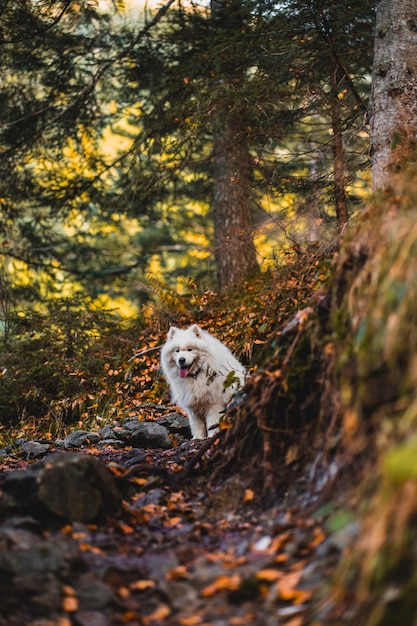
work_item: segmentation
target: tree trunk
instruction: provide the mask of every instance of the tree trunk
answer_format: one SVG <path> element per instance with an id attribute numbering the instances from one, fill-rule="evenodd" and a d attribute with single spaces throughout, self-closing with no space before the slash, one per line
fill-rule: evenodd
<path id="1" fill-rule="evenodd" d="M 417 0 L 380 0 L 377 6 L 372 96 L 371 129 L 371 140 L 373 179 L 373 189 L 388 189 L 394 185 L 397 178 L 411 163 L 416 161 L 417 129 Z"/>
<path id="2" fill-rule="evenodd" d="M 342 124 L 338 94 L 339 88 L 339 74 L 337 62 L 335 61 L 332 70 L 331 84 L 332 88 L 331 103 L 331 119 L 333 135 L 333 159 L 334 181 L 334 190 L 337 222 L 340 231 L 348 220 L 347 203 L 345 185 L 345 163 L 343 149 L 343 143 Z"/>
<path id="3" fill-rule="evenodd" d="M 215 139 L 214 146 L 214 187 L 215 251 L 218 287 L 223 292 L 242 283 L 246 277 L 257 269 L 256 251 L 254 246 L 250 210 L 250 189 L 251 177 L 250 156 L 245 135 L 241 128 L 242 123 L 239 117 L 231 117 L 225 119 Z"/>
<path id="4" fill-rule="evenodd" d="M 213 143 L 213 204 L 215 235 L 215 252 L 218 288 L 223 292 L 239 285 L 258 268 L 256 252 L 254 243 L 250 208 L 251 204 L 252 176 L 251 161 L 247 139 L 245 107 L 241 102 L 233 100 L 239 92 L 239 86 L 244 79 L 244 71 L 241 60 L 233 64 L 224 52 L 221 42 L 220 46 L 213 88 L 219 88 L 219 103 Z M 241 32 L 244 20 L 241 0 L 211 0 L 211 12 L 213 33 L 222 42 L 227 42 Z M 225 98 L 229 103 L 224 104 Z"/>

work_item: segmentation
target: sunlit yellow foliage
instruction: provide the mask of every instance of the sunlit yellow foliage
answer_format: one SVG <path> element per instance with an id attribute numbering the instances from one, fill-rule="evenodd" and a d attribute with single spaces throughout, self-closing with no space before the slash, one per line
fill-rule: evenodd
<path id="1" fill-rule="evenodd" d="M 99 310 L 107 310 L 111 311 L 117 315 L 117 314 L 124 318 L 132 318 L 136 317 L 138 312 L 136 307 L 130 302 L 126 298 L 120 297 L 115 298 L 111 297 L 107 294 L 102 293 L 95 298 L 92 303 L 93 307 Z"/>

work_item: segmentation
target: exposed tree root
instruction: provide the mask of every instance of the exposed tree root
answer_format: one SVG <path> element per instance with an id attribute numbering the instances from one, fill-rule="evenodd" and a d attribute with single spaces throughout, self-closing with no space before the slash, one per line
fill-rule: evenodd
<path id="1" fill-rule="evenodd" d="M 211 484 L 215 484 L 227 475 L 235 473 L 243 475 L 247 481 L 249 476 L 251 484 L 266 505 L 285 492 L 290 482 L 294 481 L 307 462 L 312 460 L 317 451 L 314 446 L 315 435 L 321 426 L 323 402 L 334 394 L 330 388 L 324 389 L 324 382 L 328 377 L 323 375 L 330 359 L 323 348 L 323 341 L 320 337 L 324 307 L 308 307 L 299 311 L 285 324 L 277 330 L 273 338 L 277 346 L 265 368 L 252 376 L 245 386 L 246 397 L 244 402 L 228 412 L 232 425 L 227 431 L 222 445 L 216 448 L 210 461 L 212 467 Z M 336 419 L 337 407 L 332 405 L 332 415 L 327 418 L 328 422 Z"/>

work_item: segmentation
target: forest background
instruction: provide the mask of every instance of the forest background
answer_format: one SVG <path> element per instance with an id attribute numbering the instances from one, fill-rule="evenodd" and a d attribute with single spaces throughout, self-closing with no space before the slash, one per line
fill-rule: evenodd
<path id="1" fill-rule="evenodd" d="M 0 184 L 1 226 L 0 319 L 2 334 L 0 416 L 2 446 L 20 436 L 58 438 L 75 428 L 92 428 L 146 411 L 143 407 L 170 402 L 166 386 L 159 374 L 158 349 L 170 324 L 198 323 L 228 343 L 254 374 L 248 381 L 247 398 L 227 428 L 228 472 L 239 472 L 232 459 L 252 458 L 254 488 L 267 500 L 301 476 L 326 474 L 344 506 L 361 524 L 361 533 L 338 574 L 332 593 L 348 624 L 414 624 L 416 617 L 415 576 L 417 488 L 415 427 L 417 423 L 416 203 L 417 11 L 414 0 L 338 1 L 324 0 L 173 2 L 152 6 L 118 1 L 66 0 L 0 0 Z"/>
<path id="2" fill-rule="evenodd" d="M 317 277 L 323 278 L 345 224 L 360 208 L 370 191 L 368 104 L 371 83 L 374 15 L 372 3 L 353 2 L 342 9 L 333 2 L 221 2 L 150 7 L 128 2 L 46 1 L 15 3 L 6 1 L 1 4 L 2 51 L 1 170 L 1 327 L 6 350 L 2 422 L 50 413 L 47 406 L 69 403 L 75 389 L 83 393 L 86 406 L 97 407 L 96 392 L 89 404 L 82 386 L 64 386 L 65 362 L 76 350 L 78 357 L 102 335 L 114 336 L 114 324 L 133 337 L 138 325 L 149 326 L 161 308 L 164 327 L 167 316 L 185 308 L 201 310 L 212 292 L 238 294 L 246 279 L 261 274 L 266 291 L 274 281 L 267 272 L 282 271 L 304 256 L 306 268 L 315 267 Z M 250 334 L 239 343 L 249 356 L 256 324 L 261 330 L 260 342 L 278 321 L 264 312 L 249 323 Z M 46 388 L 58 377 L 60 390 Z M 252 302 L 240 316 L 251 316 Z M 18 353 L 26 362 L 12 365 Z M 97 367 L 104 376 L 105 357 Z"/>

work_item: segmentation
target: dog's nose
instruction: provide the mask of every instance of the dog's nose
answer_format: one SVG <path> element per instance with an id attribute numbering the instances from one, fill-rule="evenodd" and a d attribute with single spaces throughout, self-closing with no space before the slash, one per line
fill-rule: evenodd
<path id="1" fill-rule="evenodd" d="M 185 364 L 186 360 L 185 357 L 180 357 L 178 361 L 181 366 Z"/>

